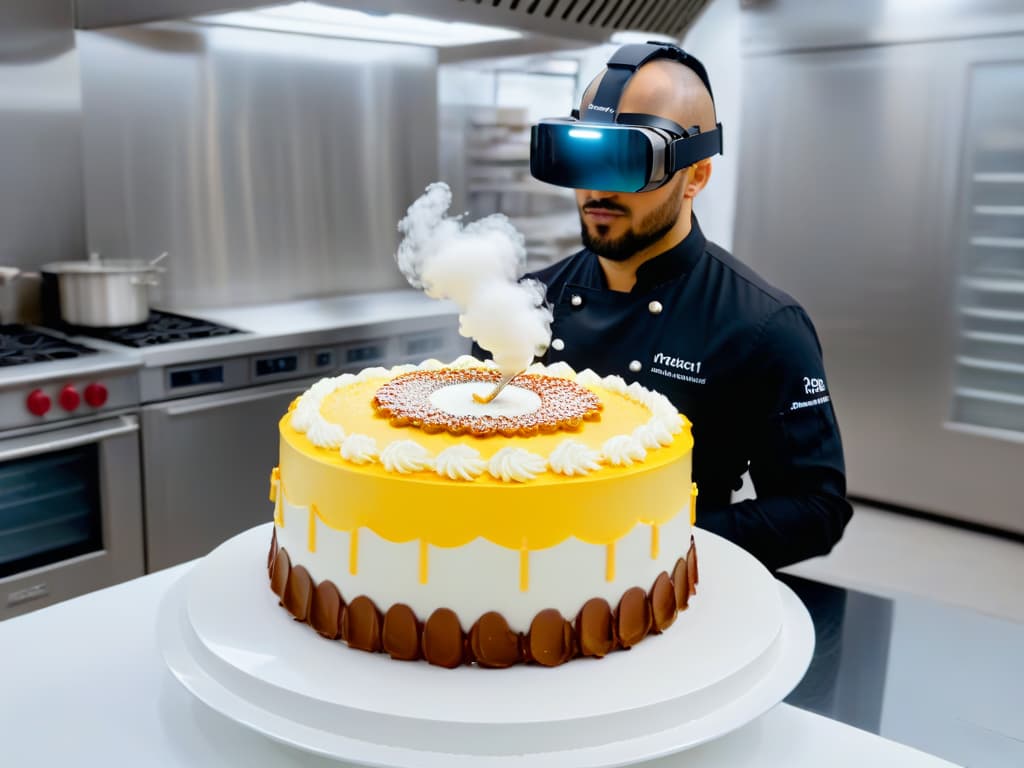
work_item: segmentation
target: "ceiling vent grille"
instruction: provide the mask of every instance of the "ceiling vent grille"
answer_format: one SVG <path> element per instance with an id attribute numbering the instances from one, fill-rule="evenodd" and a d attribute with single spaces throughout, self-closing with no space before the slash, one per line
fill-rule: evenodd
<path id="1" fill-rule="evenodd" d="M 510 24 L 551 35 L 605 40 L 615 31 L 637 30 L 656 34 L 673 39 L 681 39 L 708 0 L 457 0 L 460 5 L 484 7 L 507 17 L 499 21 L 496 17 L 493 23 Z M 508 15 L 518 17 L 518 24 L 512 19 Z"/>
<path id="2" fill-rule="evenodd" d="M 635 31 L 649 34 L 654 39 L 680 40 L 709 0 L 418 0 L 414 3 L 409 0 L 316 0 L 324 4 L 376 14 L 410 14 L 447 21 L 457 21 L 511 28 L 536 35 L 592 43 L 604 43 L 616 31 Z M 74 0 L 76 26 L 87 29 L 192 17 L 241 10 L 267 5 L 267 0 L 148 0 L 144 4 L 134 0 Z"/>

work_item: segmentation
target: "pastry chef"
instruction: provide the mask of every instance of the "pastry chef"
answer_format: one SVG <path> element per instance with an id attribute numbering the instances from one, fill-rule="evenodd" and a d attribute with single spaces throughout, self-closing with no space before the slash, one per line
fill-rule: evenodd
<path id="1" fill-rule="evenodd" d="M 698 486 L 697 525 L 740 544 L 772 570 L 832 550 L 853 512 L 846 498 L 843 450 L 815 328 L 801 305 L 702 235 L 691 205 L 712 176 L 711 156 L 721 152 L 721 133 L 706 72 L 700 62 L 672 44 L 651 43 L 622 46 L 587 89 L 573 117 L 542 120 L 531 132 L 531 171 L 539 180 L 575 189 L 584 249 L 530 276 L 544 282 L 553 312 L 552 340 L 542 362 L 565 361 L 578 370 L 590 368 L 603 375 L 616 374 L 663 393 L 692 421 L 695 443 L 693 476 Z M 748 470 L 757 499 L 730 503 Z"/>

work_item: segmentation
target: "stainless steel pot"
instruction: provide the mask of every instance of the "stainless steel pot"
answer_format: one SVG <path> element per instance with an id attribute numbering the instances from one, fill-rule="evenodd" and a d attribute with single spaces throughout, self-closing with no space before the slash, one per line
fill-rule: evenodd
<path id="1" fill-rule="evenodd" d="M 41 318 L 41 275 L 37 272 L 23 272 L 16 267 L 0 266 L 0 325 L 18 323 L 37 323 Z"/>
<path id="2" fill-rule="evenodd" d="M 160 284 L 157 275 L 164 269 L 155 265 L 167 254 L 163 254 L 151 262 L 136 260 L 102 260 L 93 256 L 87 261 L 73 261 L 52 263 L 43 267 L 43 271 L 56 274 L 58 281 L 61 319 L 72 325 L 94 327 L 120 327 L 145 322 L 149 314 L 149 288 Z"/>
<path id="3" fill-rule="evenodd" d="M 0 325 L 16 322 L 15 295 L 17 281 L 21 273 L 17 267 L 0 267 Z"/>

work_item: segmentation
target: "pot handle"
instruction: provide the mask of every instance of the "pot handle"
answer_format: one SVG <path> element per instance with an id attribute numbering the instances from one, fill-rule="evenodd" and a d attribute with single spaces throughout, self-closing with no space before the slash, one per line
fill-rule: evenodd
<path id="1" fill-rule="evenodd" d="M 159 285 L 159 281 L 156 277 L 150 276 L 142 277 L 134 275 L 130 277 L 130 283 L 133 285 L 155 287 Z"/>
<path id="2" fill-rule="evenodd" d="M 4 266 L 0 268 L 0 287 L 1 287 L 13 282 L 21 273 L 20 269 L 16 267 L 10 267 Z"/>

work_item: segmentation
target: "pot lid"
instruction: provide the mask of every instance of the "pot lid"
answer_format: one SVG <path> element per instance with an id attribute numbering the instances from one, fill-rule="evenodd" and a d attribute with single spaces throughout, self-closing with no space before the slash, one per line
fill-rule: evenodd
<path id="1" fill-rule="evenodd" d="M 162 272 L 165 268 L 152 265 L 148 262 L 141 260 L 88 260 L 55 262 L 43 266 L 42 271 L 60 274 L 107 274 L 153 272 Z"/>

